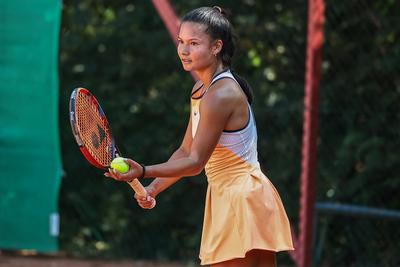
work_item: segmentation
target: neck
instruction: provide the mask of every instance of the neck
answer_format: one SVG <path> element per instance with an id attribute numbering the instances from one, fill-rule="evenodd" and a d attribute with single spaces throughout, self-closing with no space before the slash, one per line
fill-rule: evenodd
<path id="1" fill-rule="evenodd" d="M 220 72 L 224 69 L 224 67 L 222 63 L 218 63 L 218 64 L 213 65 L 206 69 L 201 71 L 200 70 L 196 72 L 196 74 L 202 82 L 204 86 L 204 88 L 208 88 L 215 74 L 219 73 Z"/>

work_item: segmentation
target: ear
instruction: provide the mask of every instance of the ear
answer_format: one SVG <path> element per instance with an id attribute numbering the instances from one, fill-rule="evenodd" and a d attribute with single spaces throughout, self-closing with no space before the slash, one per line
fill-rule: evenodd
<path id="1" fill-rule="evenodd" d="M 215 39 L 212 49 L 214 51 L 212 51 L 215 56 L 219 53 L 221 52 L 223 45 L 223 44 L 222 40 L 218 39 L 216 41 Z"/>

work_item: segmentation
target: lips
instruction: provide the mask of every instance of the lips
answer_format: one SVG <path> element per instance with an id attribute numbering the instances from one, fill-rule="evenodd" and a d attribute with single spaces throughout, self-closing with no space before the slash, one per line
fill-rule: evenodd
<path id="1" fill-rule="evenodd" d="M 188 64 L 192 62 L 190 59 L 181 59 L 182 63 L 187 64 Z"/>

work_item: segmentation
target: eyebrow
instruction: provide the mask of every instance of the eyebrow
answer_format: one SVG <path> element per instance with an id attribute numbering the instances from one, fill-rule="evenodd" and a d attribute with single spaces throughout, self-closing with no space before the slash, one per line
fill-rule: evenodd
<path id="1" fill-rule="evenodd" d="M 192 40 L 201 41 L 201 39 L 199 38 L 189 38 L 188 41 L 194 41 Z M 177 36 L 177 40 L 178 39 L 184 40 L 179 36 Z"/>

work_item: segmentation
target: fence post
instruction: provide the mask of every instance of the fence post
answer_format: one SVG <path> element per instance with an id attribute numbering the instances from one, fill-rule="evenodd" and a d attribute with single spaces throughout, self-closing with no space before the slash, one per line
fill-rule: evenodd
<path id="1" fill-rule="evenodd" d="M 316 197 L 315 187 L 316 181 L 316 159 L 318 131 L 318 99 L 319 95 L 318 90 L 321 72 L 321 54 L 323 41 L 324 7 L 324 0 L 308 0 L 308 26 L 307 41 L 306 62 L 305 85 L 303 133 L 302 146 L 301 181 L 300 218 L 299 256 L 297 264 L 300 267 L 310 267 L 312 258 L 312 249 L 314 213 Z"/>
<path id="2" fill-rule="evenodd" d="M 177 45 L 177 39 L 179 32 L 180 19 L 179 18 L 176 14 L 172 6 L 169 1 L 170 0 L 152 0 L 153 5 L 157 11 L 167 29 L 174 44 Z M 196 82 L 198 78 L 194 72 L 191 72 L 192 77 Z"/>

